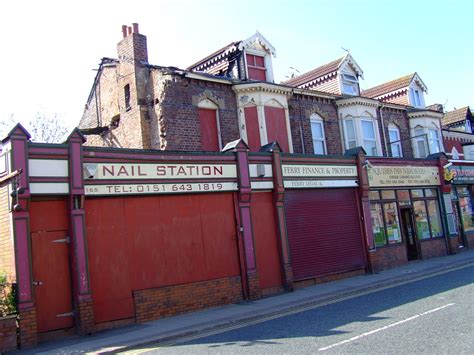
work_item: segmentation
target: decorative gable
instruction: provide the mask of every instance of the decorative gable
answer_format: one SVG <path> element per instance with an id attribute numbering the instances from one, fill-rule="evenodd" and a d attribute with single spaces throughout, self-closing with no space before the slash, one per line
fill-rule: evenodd
<path id="1" fill-rule="evenodd" d="M 270 54 L 274 57 L 276 57 L 276 52 L 274 47 L 266 40 L 264 36 L 257 31 L 255 34 L 245 40 L 241 41 L 238 46 L 238 50 L 255 50 L 263 52 L 266 52 Z"/>

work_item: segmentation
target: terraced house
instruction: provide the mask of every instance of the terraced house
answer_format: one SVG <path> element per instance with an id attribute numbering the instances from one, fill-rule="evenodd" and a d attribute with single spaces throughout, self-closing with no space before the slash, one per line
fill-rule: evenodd
<path id="1" fill-rule="evenodd" d="M 117 58 L 102 58 L 78 127 L 64 144 L 50 145 L 29 142 L 29 133 L 18 124 L 2 142 L 1 175 L 16 177 L 1 191 L 5 204 L 0 217 L 11 222 L 0 236 L 5 256 L 0 265 L 19 286 L 20 343 L 26 346 L 54 334 L 74 330 L 82 334 L 133 322 L 141 322 L 221 304 L 256 298 L 313 284 L 402 265 L 412 260 L 455 253 L 473 243 L 456 227 L 457 211 L 451 199 L 451 179 L 446 178 L 448 161 L 441 136 L 443 112 L 436 106 L 424 106 L 427 87 L 417 72 L 361 92 L 362 69 L 350 53 L 282 83 L 275 83 L 272 62 L 277 49 L 259 32 L 244 40 L 232 42 L 184 69 L 148 64 L 147 40 L 136 24 L 121 27 L 123 36 L 117 47 Z M 468 202 L 465 198 L 458 204 L 464 212 Z"/>

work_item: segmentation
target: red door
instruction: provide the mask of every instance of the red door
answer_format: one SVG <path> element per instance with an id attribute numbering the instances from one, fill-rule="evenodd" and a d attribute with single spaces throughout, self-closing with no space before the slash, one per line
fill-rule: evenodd
<path id="1" fill-rule="evenodd" d="M 71 286 L 70 264 L 69 257 L 69 241 L 67 227 L 67 206 L 66 201 L 60 200 L 51 201 L 31 202 L 31 237 L 34 293 L 37 311 L 37 332 L 44 332 L 68 328 L 74 326 Z"/>
<path id="2" fill-rule="evenodd" d="M 358 270 L 366 267 L 365 254 L 359 219 L 357 204 L 357 195 L 355 189 L 345 188 L 336 188 L 332 189 L 314 189 L 288 190 L 285 194 L 285 213 L 291 261 L 295 280 L 301 280 L 336 273 L 340 273 Z"/>
<path id="3" fill-rule="evenodd" d="M 212 109 L 207 109 L 199 108 L 198 112 L 199 112 L 200 125 L 201 135 L 201 146 L 203 151 L 219 151 L 218 131 L 217 126 L 216 110 Z"/>
<path id="4" fill-rule="evenodd" d="M 267 132 L 268 142 L 270 143 L 274 141 L 278 142 L 283 152 L 289 152 L 288 132 L 288 128 L 286 122 L 285 112 L 283 108 L 265 106 L 265 120 Z"/>
<path id="5" fill-rule="evenodd" d="M 244 111 L 245 113 L 245 119 L 247 138 L 248 142 L 247 143 L 251 152 L 258 152 L 261 147 L 260 132 L 258 120 L 257 106 L 251 106 L 249 107 L 245 107 Z"/>

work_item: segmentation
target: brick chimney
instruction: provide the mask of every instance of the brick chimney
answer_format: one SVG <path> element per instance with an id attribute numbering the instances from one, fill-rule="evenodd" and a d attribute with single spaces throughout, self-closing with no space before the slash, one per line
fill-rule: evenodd
<path id="1" fill-rule="evenodd" d="M 125 62 L 138 62 L 143 64 L 148 63 L 147 45 L 147 41 L 146 36 L 139 33 L 139 26 L 137 23 L 133 23 L 131 26 L 122 25 L 122 31 L 123 39 L 117 44 L 118 60 Z"/>

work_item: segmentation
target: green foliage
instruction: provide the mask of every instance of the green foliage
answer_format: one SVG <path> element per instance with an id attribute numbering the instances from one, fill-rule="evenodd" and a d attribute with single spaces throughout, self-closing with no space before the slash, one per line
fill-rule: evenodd
<path id="1" fill-rule="evenodd" d="M 0 275 L 0 317 L 8 315 L 17 313 L 16 289 L 16 284 L 8 283 L 6 275 Z"/>

